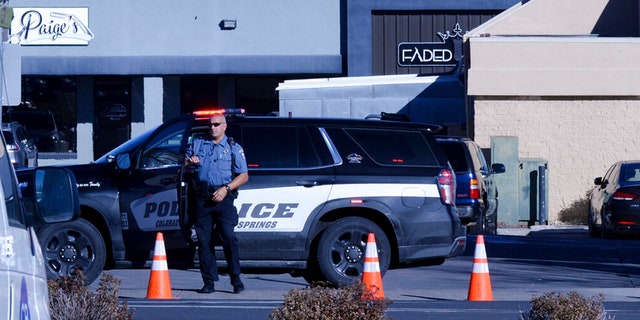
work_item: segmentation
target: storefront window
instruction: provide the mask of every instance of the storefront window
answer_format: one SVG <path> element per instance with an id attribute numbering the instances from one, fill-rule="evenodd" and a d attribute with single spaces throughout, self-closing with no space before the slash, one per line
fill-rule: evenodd
<path id="1" fill-rule="evenodd" d="M 106 153 L 130 139 L 131 131 L 131 77 L 96 77 L 94 80 L 94 113 L 95 117 L 93 125 L 94 133 L 93 141 L 94 153 L 94 159 L 98 159 Z"/>
<path id="2" fill-rule="evenodd" d="M 16 121 L 24 125 L 38 147 L 39 158 L 52 158 L 67 157 L 77 152 L 77 139 L 76 135 L 77 115 L 77 79 L 73 77 L 22 77 L 22 103 L 18 106 L 10 106 L 4 109 L 3 121 Z"/>

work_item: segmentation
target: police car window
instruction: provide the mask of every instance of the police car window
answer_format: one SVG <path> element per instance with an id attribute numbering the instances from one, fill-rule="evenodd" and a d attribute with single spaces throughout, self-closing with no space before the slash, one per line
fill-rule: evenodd
<path id="1" fill-rule="evenodd" d="M 434 156 L 427 142 L 421 133 L 416 131 L 392 130 L 358 129 L 345 129 L 348 135 L 376 162 L 382 165 L 404 165 L 429 166 L 437 164 Z"/>
<path id="2" fill-rule="evenodd" d="M 318 154 L 318 140 L 305 128 L 285 126 L 258 126 L 244 125 L 242 128 L 242 145 L 246 155 L 249 168 L 307 168 L 318 167 L 331 161 L 327 156 Z M 325 145 L 323 150 L 328 150 Z"/>
<path id="3" fill-rule="evenodd" d="M 140 158 L 140 166 L 144 168 L 154 168 L 178 165 L 182 157 L 180 151 L 181 143 L 185 132 L 186 122 L 177 122 L 162 129 L 150 141 L 145 147 Z"/>
<path id="4" fill-rule="evenodd" d="M 11 226 L 20 227 L 24 227 L 24 218 L 20 210 L 17 194 L 16 183 L 14 178 L 12 166 L 8 155 L 6 151 L 6 147 L 0 138 L 0 176 L 4 197 L 5 207 L 6 205 L 8 219 Z"/>

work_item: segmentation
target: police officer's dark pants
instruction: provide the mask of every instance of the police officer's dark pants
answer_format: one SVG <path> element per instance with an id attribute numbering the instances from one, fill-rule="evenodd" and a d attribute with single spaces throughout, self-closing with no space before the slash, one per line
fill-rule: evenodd
<path id="1" fill-rule="evenodd" d="M 195 209 L 196 219 L 195 228 L 199 242 L 198 250 L 200 267 L 202 277 L 205 284 L 209 282 L 219 280 L 216 263 L 214 239 L 221 239 L 224 254 L 227 262 L 229 276 L 233 279 L 238 278 L 240 274 L 239 253 L 237 244 L 237 240 L 234 233 L 234 228 L 238 222 L 237 210 L 233 205 L 234 198 L 230 196 L 225 197 L 223 201 L 219 203 L 211 202 L 211 196 L 204 198 L 198 198 Z"/>

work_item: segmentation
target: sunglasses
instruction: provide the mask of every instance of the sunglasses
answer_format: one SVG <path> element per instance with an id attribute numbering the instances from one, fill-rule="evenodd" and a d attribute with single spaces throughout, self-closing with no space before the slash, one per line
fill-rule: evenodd
<path id="1" fill-rule="evenodd" d="M 214 123 L 210 123 L 211 126 L 217 127 L 225 123 L 216 122 Z"/>

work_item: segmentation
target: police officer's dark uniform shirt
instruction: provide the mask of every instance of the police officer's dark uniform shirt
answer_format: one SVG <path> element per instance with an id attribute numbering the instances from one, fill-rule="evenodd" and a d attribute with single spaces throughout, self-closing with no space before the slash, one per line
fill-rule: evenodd
<path id="1" fill-rule="evenodd" d="M 230 145 L 228 137 L 226 135 L 218 144 L 214 144 L 212 140 L 208 139 L 197 138 L 187 152 L 185 156 L 190 157 L 196 154 L 200 160 L 200 166 L 198 172 L 198 180 L 202 182 L 207 181 L 209 186 L 214 187 L 219 187 L 227 184 L 232 181 L 234 174 L 240 174 L 248 171 L 244 152 L 241 146 L 236 143 Z"/>

